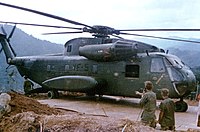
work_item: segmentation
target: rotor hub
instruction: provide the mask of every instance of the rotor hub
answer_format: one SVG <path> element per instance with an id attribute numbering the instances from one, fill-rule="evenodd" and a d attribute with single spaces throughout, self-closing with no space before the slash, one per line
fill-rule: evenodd
<path id="1" fill-rule="evenodd" d="M 98 37 L 109 37 L 109 35 L 114 35 L 112 34 L 119 35 L 120 33 L 120 31 L 116 30 L 113 28 L 106 26 L 94 25 L 96 26 L 94 26 L 91 28 L 84 27 L 83 30 L 83 32 L 86 32 L 93 33 L 93 36 Z"/>

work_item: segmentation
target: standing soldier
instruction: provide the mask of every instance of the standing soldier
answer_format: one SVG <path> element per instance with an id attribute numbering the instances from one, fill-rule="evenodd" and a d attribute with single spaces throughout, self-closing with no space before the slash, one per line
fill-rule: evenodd
<path id="1" fill-rule="evenodd" d="M 30 80 L 29 81 L 27 76 L 23 77 L 25 78 L 24 85 L 24 89 L 25 95 L 29 95 L 31 90 L 32 90 L 32 89 L 34 85 Z"/>
<path id="2" fill-rule="evenodd" d="M 146 81 L 145 84 L 145 91 L 146 91 L 142 96 L 141 101 L 140 99 L 140 104 L 143 108 L 143 111 L 141 116 L 141 120 L 144 124 L 154 128 L 156 127 L 156 117 L 155 113 L 156 109 L 156 94 L 152 91 L 153 87 L 153 85 L 151 81 Z"/>
<path id="3" fill-rule="evenodd" d="M 174 115 L 175 111 L 175 104 L 172 99 L 171 99 L 167 96 L 169 96 L 169 90 L 165 88 L 161 90 L 161 94 L 164 100 L 161 102 L 159 107 L 160 109 L 159 119 L 158 121 L 161 126 L 161 129 L 164 130 L 175 130 L 175 119 Z"/>

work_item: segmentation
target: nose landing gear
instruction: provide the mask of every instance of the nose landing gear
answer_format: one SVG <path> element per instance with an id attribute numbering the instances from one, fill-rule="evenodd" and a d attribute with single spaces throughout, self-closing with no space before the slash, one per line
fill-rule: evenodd
<path id="1" fill-rule="evenodd" d="M 175 111 L 178 112 L 186 112 L 188 108 L 188 107 L 187 103 L 183 101 L 183 97 L 181 97 L 179 101 L 175 102 Z"/>

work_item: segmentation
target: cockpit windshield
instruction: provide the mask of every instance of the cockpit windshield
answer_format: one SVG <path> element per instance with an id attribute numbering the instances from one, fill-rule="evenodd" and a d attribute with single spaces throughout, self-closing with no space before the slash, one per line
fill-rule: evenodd
<path id="1" fill-rule="evenodd" d="M 187 65 L 184 64 L 184 62 L 182 62 L 179 58 L 174 56 L 170 56 L 170 58 L 168 55 L 167 59 L 170 63 L 171 65 L 177 68 L 182 68 Z"/>

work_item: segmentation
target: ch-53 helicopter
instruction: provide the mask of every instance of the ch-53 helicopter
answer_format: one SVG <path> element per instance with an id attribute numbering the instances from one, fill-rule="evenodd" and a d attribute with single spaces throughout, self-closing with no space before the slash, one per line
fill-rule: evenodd
<path id="1" fill-rule="evenodd" d="M 7 62 L 8 64 L 16 66 L 21 76 L 26 76 L 33 81 L 41 85 L 43 89 L 48 90 L 48 96 L 53 98 L 58 96 L 58 91 L 66 91 L 87 93 L 89 95 L 111 95 L 116 96 L 139 97 L 135 92 L 144 87 L 144 82 L 148 80 L 153 82 L 154 86 L 154 92 L 156 92 L 158 99 L 161 98 L 160 93 L 160 89 L 165 88 L 169 89 L 171 98 L 180 98 L 180 101 L 176 101 L 176 111 L 181 111 L 183 112 L 187 110 L 188 106 L 183 100 L 184 97 L 190 94 L 190 92 L 196 89 L 196 80 L 194 75 L 190 68 L 186 65 L 176 56 L 167 53 L 163 50 L 155 46 L 133 40 L 124 39 L 118 36 L 121 34 L 148 37 L 178 41 L 195 42 L 195 41 L 184 40 L 143 35 L 138 34 L 126 33 L 129 31 L 200 31 L 199 29 L 139 29 L 117 30 L 113 28 L 105 26 L 91 26 L 74 21 L 54 15 L 26 8 L 14 5 L 12 5 L 0 2 L 0 5 L 18 9 L 34 13 L 76 25 L 83 26 L 83 28 L 67 27 L 62 27 L 64 28 L 75 29 L 79 31 L 71 32 L 48 33 L 50 34 L 73 33 L 82 33 L 87 32 L 91 33 L 94 37 L 88 38 L 81 37 L 72 39 L 65 43 L 64 53 L 59 55 L 29 56 L 17 57 L 5 34 L 0 34 L 0 42 L 5 53 Z M 5 23 L 16 24 L 35 26 L 56 27 L 62 28 L 61 26 L 43 25 L 37 24 L 10 22 Z M 110 38 L 110 36 L 114 36 L 114 38 Z"/>

